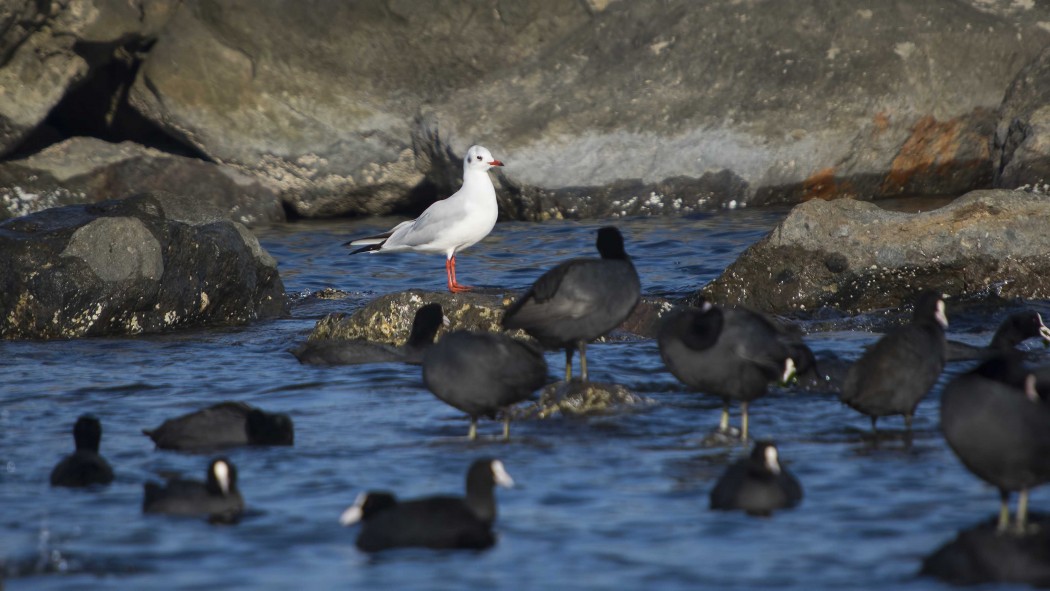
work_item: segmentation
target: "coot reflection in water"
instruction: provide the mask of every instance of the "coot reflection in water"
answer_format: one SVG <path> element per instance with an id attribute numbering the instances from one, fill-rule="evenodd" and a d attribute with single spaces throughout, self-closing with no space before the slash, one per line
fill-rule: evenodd
<path id="1" fill-rule="evenodd" d="M 807 497 L 797 508 L 762 519 L 708 509 L 708 493 L 736 450 L 702 447 L 697 426 L 716 422 L 721 401 L 695 396 L 665 370 L 651 339 L 597 343 L 587 350 L 593 369 L 658 403 L 631 413 L 581 420 L 521 421 L 511 443 L 464 441 L 462 413 L 438 402 L 422 385 L 420 367 L 395 364 L 340 368 L 305 367 L 288 353 L 326 312 L 351 311 L 377 295 L 418 286 L 418 277 L 433 276 L 433 258 L 409 254 L 348 258 L 340 244 L 346 237 L 386 230 L 396 219 L 286 224 L 258 231 L 264 246 L 278 261 L 289 294 L 339 287 L 352 293 L 344 300 L 296 297 L 289 318 L 246 326 L 131 338 L 0 343 L 4 382 L 0 408 L 0 507 L 0 558 L 7 588 L 60 589 L 205 588 L 243 589 L 314 588 L 495 588 L 826 589 L 863 588 L 944 589 L 939 581 L 916 577 L 922 557 L 977 520 L 994 517 L 994 493 L 960 465 L 939 434 L 937 415 L 942 384 L 971 366 L 952 363 L 914 416 L 912 450 L 865 449 L 868 420 L 827 395 L 774 387 L 751 423 L 752 437 L 774 439 L 785 451 Z M 204 457 L 156 450 L 140 430 L 229 398 L 290 416 L 296 425 L 295 447 L 231 448 L 248 506 L 259 514 L 232 527 L 141 514 L 142 483 L 162 472 L 204 477 Z M 459 489 L 465 463 L 484 454 L 501 458 L 519 484 L 514 493 L 500 496 L 499 542 L 485 553 L 403 550 L 375 560 L 356 550 L 353 534 L 334 521 L 356 492 L 379 484 L 407 499 Z M 684 296 L 713 278 L 782 216 L 784 210 L 748 209 L 672 220 L 620 220 L 645 294 Z M 597 223 L 500 224 L 471 250 L 471 282 L 520 294 L 545 269 L 592 249 Z M 113 484 L 90 494 L 48 486 L 49 469 L 70 451 L 69 426 L 84 412 L 104 418 L 104 454 L 117 472 Z M 805 335 L 814 352 L 854 359 L 877 338 L 864 318 L 844 323 L 812 322 L 824 331 Z M 983 346 L 1006 314 L 1028 306 L 1048 317 L 1050 305 L 1039 300 L 1008 309 L 975 307 L 952 313 L 950 337 Z M 1034 489 L 1029 502 L 1035 512 L 1050 505 L 1046 489 Z M 560 369 L 564 355 L 551 351 L 546 362 Z"/>

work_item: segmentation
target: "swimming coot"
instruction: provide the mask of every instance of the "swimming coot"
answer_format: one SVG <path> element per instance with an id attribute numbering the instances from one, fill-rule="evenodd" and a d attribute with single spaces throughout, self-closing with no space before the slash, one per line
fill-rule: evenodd
<path id="1" fill-rule="evenodd" d="M 448 320 L 443 314 L 440 304 L 432 303 L 423 306 L 416 311 L 408 338 L 405 344 L 401 346 L 369 341 L 362 339 L 337 339 L 308 341 L 289 351 L 303 364 L 331 366 L 394 362 L 418 365 L 422 362 L 423 355 L 428 347 L 433 344 L 435 336 L 440 328 L 449 324 Z"/>
<path id="2" fill-rule="evenodd" d="M 769 515 L 775 510 L 795 507 L 801 500 L 803 495 L 801 487 L 796 477 L 784 469 L 780 463 L 776 446 L 770 441 L 760 441 L 755 443 L 749 457 L 730 465 L 721 476 L 710 495 L 710 508 L 721 510 L 742 510 L 752 515 Z"/>
<path id="3" fill-rule="evenodd" d="M 496 515 L 496 506 L 493 489 L 496 485 L 513 487 L 513 481 L 499 460 L 486 458 L 474 461 L 467 472 L 466 497 L 436 496 L 400 502 L 389 492 L 370 492 L 359 495 L 355 503 L 342 514 L 340 521 L 345 527 L 361 521 L 362 525 L 355 544 L 363 551 L 374 552 L 398 547 L 457 548 L 483 549 L 496 543 L 492 528 Z"/>
<path id="4" fill-rule="evenodd" d="M 596 243 L 601 259 L 583 258 L 563 262 L 545 273 L 504 312 L 503 326 L 510 329 L 523 329 L 547 348 L 565 350 L 566 358 L 565 381 L 571 381 L 571 363 L 575 348 L 580 352 L 581 379 L 587 382 L 586 343 L 610 332 L 628 318 L 640 299 L 640 282 L 633 264 L 625 251 L 622 234 L 614 226 L 599 229 Z"/>
<path id="5" fill-rule="evenodd" d="M 169 419 L 153 430 L 143 430 L 156 444 L 157 448 L 187 451 L 204 451 L 242 445 L 294 445 L 294 425 L 286 414 L 269 413 L 242 402 L 226 401 L 195 412 Z"/>
<path id="6" fill-rule="evenodd" d="M 108 484 L 114 480 L 113 470 L 107 461 L 98 454 L 102 432 L 100 421 L 95 416 L 83 415 L 77 419 L 73 429 L 75 452 L 62 459 L 53 469 L 50 476 L 51 486 L 76 487 L 83 487 L 95 484 Z"/>
<path id="7" fill-rule="evenodd" d="M 424 384 L 440 400 L 468 414 L 471 422 L 468 436 L 472 441 L 476 436 L 476 421 L 481 416 L 495 417 L 496 413 L 502 411 L 504 419 L 504 439 L 509 439 L 510 406 L 525 400 L 536 390 L 544 385 L 547 375 L 547 366 L 542 353 L 532 346 L 503 334 L 454 331 L 444 337 L 426 352 L 422 368 Z"/>
<path id="8" fill-rule="evenodd" d="M 225 521 L 234 519 L 243 511 L 244 503 L 237 486 L 237 470 L 231 462 L 223 457 L 212 461 L 208 469 L 206 482 L 192 480 L 170 479 L 163 486 L 155 482 L 147 482 L 144 486 L 144 496 L 143 509 L 144 513 L 160 513 L 189 516 L 208 516 L 213 519 Z"/>

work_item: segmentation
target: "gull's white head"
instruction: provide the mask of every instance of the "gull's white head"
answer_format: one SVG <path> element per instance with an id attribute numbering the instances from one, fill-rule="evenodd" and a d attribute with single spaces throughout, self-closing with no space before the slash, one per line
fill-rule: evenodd
<path id="1" fill-rule="evenodd" d="M 493 158 L 489 150 L 479 145 L 474 145 L 469 148 L 464 159 L 464 171 L 477 170 L 486 171 L 495 166 L 503 166 L 502 162 Z"/>

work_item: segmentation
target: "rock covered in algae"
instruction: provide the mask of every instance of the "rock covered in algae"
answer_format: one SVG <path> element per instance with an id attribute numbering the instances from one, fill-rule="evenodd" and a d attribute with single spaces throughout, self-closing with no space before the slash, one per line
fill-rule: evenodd
<path id="1" fill-rule="evenodd" d="M 633 410 L 638 407 L 654 404 L 651 399 L 631 392 L 623 386 L 617 384 L 597 382 L 583 382 L 575 379 L 568 383 L 562 381 L 550 384 L 542 390 L 539 401 L 520 410 L 518 418 L 529 418 L 544 419 L 559 415 L 572 416 L 604 415 Z"/>
<path id="2" fill-rule="evenodd" d="M 496 332 L 502 331 L 500 323 L 503 313 L 504 296 L 490 293 L 463 293 L 433 292 L 413 289 L 381 296 L 349 315 L 340 313 L 331 314 L 319 320 L 308 340 L 363 339 L 371 341 L 403 345 L 407 339 L 416 311 L 425 304 L 438 302 L 449 321 L 448 330 L 470 330 Z"/>
<path id="3" fill-rule="evenodd" d="M 519 294 L 488 290 L 462 293 L 438 292 L 413 289 L 380 296 L 351 314 L 337 313 L 329 315 L 318 321 L 308 340 L 362 339 L 401 345 L 406 341 L 416 310 L 428 303 L 439 303 L 449 322 L 448 330 L 465 330 L 495 332 L 503 332 L 501 322 L 505 309 Z M 636 309 L 618 330 L 633 335 L 651 338 L 655 336 L 657 325 L 662 315 L 672 307 L 666 299 L 644 296 Z M 523 331 L 512 331 L 511 335 L 518 338 L 529 338 Z"/>

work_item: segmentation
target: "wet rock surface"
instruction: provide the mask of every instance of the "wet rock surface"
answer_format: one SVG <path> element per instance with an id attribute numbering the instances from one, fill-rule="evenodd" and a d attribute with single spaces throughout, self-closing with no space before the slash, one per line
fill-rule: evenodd
<path id="1" fill-rule="evenodd" d="M 285 221 L 285 213 L 276 192 L 260 182 L 231 168 L 197 159 L 174 155 L 129 142 L 114 144 L 94 138 L 80 137 L 56 144 L 28 158 L 0 163 L 0 217 L 16 217 L 58 206 L 120 199 L 151 190 L 164 205 L 169 218 L 177 217 L 191 223 L 228 219 L 249 226 Z"/>
<path id="2" fill-rule="evenodd" d="M 622 385 L 599 382 L 585 382 L 575 379 L 567 383 L 562 381 L 547 385 L 540 392 L 540 397 L 537 402 L 519 407 L 514 410 L 514 419 L 546 419 L 560 416 L 567 417 L 579 417 L 627 412 L 655 404 L 653 400 L 631 392 Z"/>
<path id="3" fill-rule="evenodd" d="M 438 332 L 438 338 L 448 330 L 463 330 L 503 332 L 501 324 L 504 309 L 517 295 L 495 290 L 480 290 L 464 293 L 434 292 L 419 290 L 408 290 L 378 297 L 351 314 L 339 313 L 330 314 L 319 320 L 308 340 L 333 340 L 356 339 L 403 345 L 408 336 L 415 313 L 420 307 L 428 303 L 439 303 L 450 324 Z M 654 337 L 658 320 L 672 306 L 666 299 L 653 297 L 644 297 L 631 316 L 611 335 L 598 340 L 615 339 L 618 332 L 650 338 Z M 530 338 L 522 331 L 513 331 L 513 337 Z"/>
<path id="4" fill-rule="evenodd" d="M 170 329 L 243 322 L 282 315 L 286 305 L 276 262 L 244 226 L 227 221 L 190 224 L 167 217 L 164 203 L 149 195 L 91 205 L 56 208 L 0 223 L 0 256 L 5 262 L 0 268 L 0 337 L 41 339 L 156 332 Z"/>
<path id="5" fill-rule="evenodd" d="M 905 305 L 922 289 L 939 289 L 950 296 L 1046 299 L 1050 294 L 1043 279 L 1050 271 L 1050 241 L 1043 222 L 1050 216 L 1050 197 L 1023 191 L 990 190 L 972 192 L 936 210 L 911 214 L 885 210 L 872 203 L 853 200 L 811 201 L 797 206 L 770 234 L 749 248 L 715 280 L 699 292 L 715 302 L 746 305 L 769 312 L 788 313 L 830 307 L 853 312 Z"/>
<path id="6" fill-rule="evenodd" d="M 996 186 L 1010 189 L 1027 185 L 1044 190 L 1050 186 L 1050 47 L 1021 70 L 1008 89 L 999 110 L 999 119 L 992 146 Z"/>

